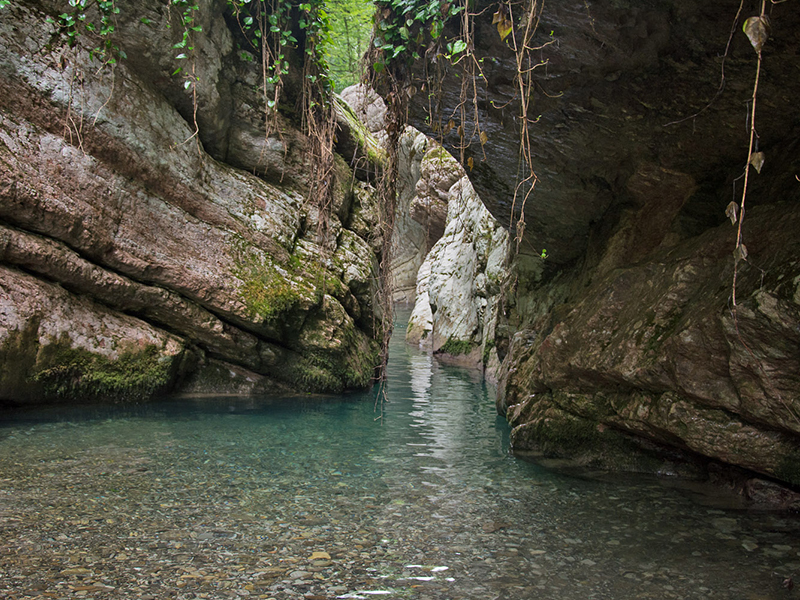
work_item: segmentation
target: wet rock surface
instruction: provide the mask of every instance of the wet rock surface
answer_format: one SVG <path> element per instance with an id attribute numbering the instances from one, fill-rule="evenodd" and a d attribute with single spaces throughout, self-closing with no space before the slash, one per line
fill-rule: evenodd
<path id="1" fill-rule="evenodd" d="M 597 431 L 624 433 L 737 465 L 796 485 L 798 407 L 793 389 L 800 358 L 796 346 L 798 308 L 794 299 L 798 250 L 793 238 L 798 214 L 792 207 L 756 207 L 747 216 L 755 244 L 776 243 L 771 252 L 776 261 L 768 271 L 760 271 L 755 264 L 742 264 L 737 284 L 739 301 L 735 319 L 729 310 L 721 309 L 730 293 L 731 267 L 727 256 L 734 232 L 726 225 L 699 237 L 692 245 L 662 254 L 660 260 L 614 271 L 594 282 L 575 304 L 564 302 L 557 310 L 537 319 L 532 338 L 518 334 L 512 343 L 503 392 L 498 397 L 498 406 L 516 426 L 515 448 L 564 457 L 582 455 L 581 461 L 601 463 L 599 448 L 592 459 L 592 446 L 602 438 Z"/>
<path id="2" fill-rule="evenodd" d="M 416 301 L 409 323 L 407 341 L 465 365 L 483 368 L 492 376 L 499 363 L 495 347 L 495 333 L 502 285 L 506 282 L 509 241 L 509 234 L 491 215 L 476 194 L 465 173 L 453 158 L 437 146 L 422 163 L 439 163 L 439 172 L 446 171 L 445 163 L 455 176 L 446 179 L 440 175 L 437 179 L 451 184 L 447 190 L 447 218 L 443 233 L 427 255 L 417 274 Z"/>

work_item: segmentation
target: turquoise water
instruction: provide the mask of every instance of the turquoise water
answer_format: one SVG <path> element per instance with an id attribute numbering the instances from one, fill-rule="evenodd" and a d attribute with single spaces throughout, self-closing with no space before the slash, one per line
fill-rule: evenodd
<path id="1" fill-rule="evenodd" d="M 30 411 L 3 415 L 0 430 L 0 597 L 5 598 L 473 598 L 477 599 L 580 598 L 795 598 L 787 580 L 800 576 L 800 525 L 794 516 L 708 508 L 656 479 L 587 479 L 556 474 L 508 455 L 508 426 L 495 414 L 491 389 L 472 372 L 444 365 L 402 343 L 403 325 L 396 326 L 383 404 L 378 391 L 335 398 L 301 397 L 278 399 L 202 398 L 128 407 Z"/>

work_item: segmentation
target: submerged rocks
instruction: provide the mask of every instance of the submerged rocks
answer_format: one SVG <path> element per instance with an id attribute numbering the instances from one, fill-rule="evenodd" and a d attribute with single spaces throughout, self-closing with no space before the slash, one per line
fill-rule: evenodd
<path id="1" fill-rule="evenodd" d="M 356 182 L 341 157 L 335 161 L 333 209 L 329 217 L 307 201 L 308 140 L 287 121 L 281 121 L 282 132 L 266 136 L 262 113 L 252 113 L 258 99 L 250 84 L 261 76 L 259 69 L 236 52 L 224 17 L 205 7 L 203 29 L 209 36 L 197 44 L 204 56 L 195 107 L 180 77 L 172 77 L 175 34 L 161 3 L 119 3 L 118 44 L 135 58 L 99 69 L 85 38 L 72 48 L 47 23 L 47 12 L 35 3 L 9 6 L 0 11 L 0 126 L 0 261 L 4 266 L 1 352 L 6 357 L 27 340 L 12 386 L 4 363 L 0 402 L 42 401 L 41 373 L 57 366 L 44 359 L 63 349 L 83 353 L 82 364 L 113 366 L 129 348 L 150 349 L 163 371 L 149 383 L 126 388 L 123 379 L 118 379 L 119 393 L 147 397 L 156 391 L 179 390 L 186 380 L 209 391 L 215 378 L 198 375 L 205 368 L 247 374 L 236 381 L 258 380 L 262 390 L 283 384 L 306 390 L 337 390 L 368 385 L 379 358 L 373 326 L 374 296 L 378 259 L 371 235 L 377 227 L 374 192 L 367 182 Z M 93 380 L 88 372 L 72 369 L 70 387 L 59 386 L 60 397 L 67 400 Z M 142 51 L 143 13 L 157 32 Z"/>

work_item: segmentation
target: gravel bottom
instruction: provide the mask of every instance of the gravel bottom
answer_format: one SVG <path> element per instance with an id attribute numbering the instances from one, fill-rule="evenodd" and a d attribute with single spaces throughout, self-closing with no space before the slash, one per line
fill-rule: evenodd
<path id="1" fill-rule="evenodd" d="M 279 463 L 272 456 L 237 458 L 238 446 L 227 433 L 214 441 L 202 426 L 191 426 L 191 436 L 178 439 L 163 426 L 143 425 L 151 442 L 139 448 L 111 443 L 85 448 L 87 429 L 97 444 L 110 437 L 134 436 L 135 423 L 49 426 L 7 437 L 0 446 L 0 596 L 4 598 L 179 598 L 305 598 L 309 600 L 340 598 L 582 598 L 796 598 L 790 586 L 800 569 L 798 523 L 792 516 L 730 512 L 696 506 L 684 496 L 651 480 L 611 484 L 535 472 L 526 480 L 499 479 L 476 487 L 430 471 L 412 481 L 408 466 L 387 463 L 380 455 L 360 457 L 358 471 L 349 462 L 315 464 L 311 456 Z"/>

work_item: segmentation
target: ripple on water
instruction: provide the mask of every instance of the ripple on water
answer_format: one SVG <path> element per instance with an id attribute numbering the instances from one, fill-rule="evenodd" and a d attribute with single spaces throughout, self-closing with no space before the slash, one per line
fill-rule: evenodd
<path id="1" fill-rule="evenodd" d="M 14 413 L 0 428 L 0 596 L 56 598 L 238 598 L 576 598 L 790 598 L 798 595 L 783 584 L 800 573 L 800 528 L 794 516 L 724 511 L 695 504 L 687 496 L 652 479 L 578 479 L 552 473 L 508 455 L 508 426 L 495 415 L 490 389 L 472 374 L 402 345 L 403 326 L 397 325 L 382 413 L 373 410 L 377 391 L 332 398 L 186 400 L 132 407 Z"/>

